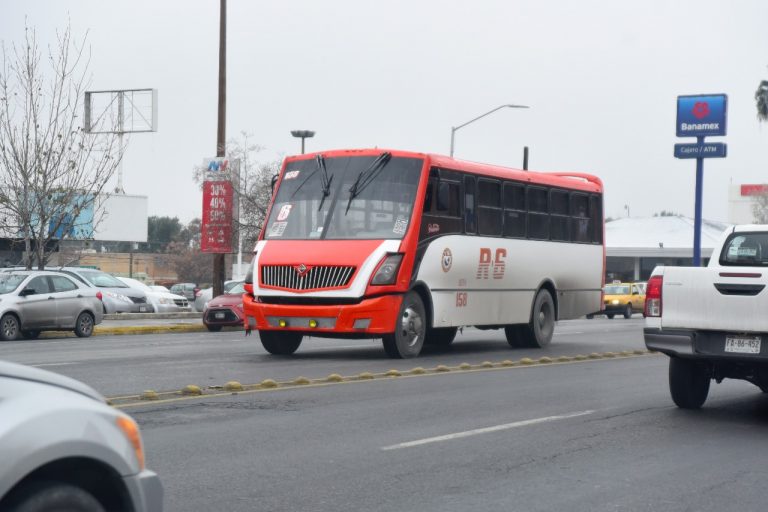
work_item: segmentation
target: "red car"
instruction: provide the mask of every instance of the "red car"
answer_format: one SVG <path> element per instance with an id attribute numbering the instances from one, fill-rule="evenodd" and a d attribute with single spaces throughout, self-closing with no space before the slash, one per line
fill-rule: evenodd
<path id="1" fill-rule="evenodd" d="M 243 297 L 244 289 L 242 282 L 232 288 L 226 293 L 218 296 L 206 304 L 203 313 L 203 322 L 209 331 L 213 332 L 220 331 L 223 326 L 243 326 Z"/>

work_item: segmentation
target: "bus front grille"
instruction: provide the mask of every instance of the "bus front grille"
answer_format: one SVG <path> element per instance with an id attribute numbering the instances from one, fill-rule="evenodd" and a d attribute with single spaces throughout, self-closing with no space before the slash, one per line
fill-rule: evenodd
<path id="1" fill-rule="evenodd" d="M 293 290 L 313 290 L 342 287 L 348 284 L 355 270 L 355 266 L 320 266 L 304 267 L 303 271 L 299 266 L 287 265 L 262 265 L 261 270 L 261 282 L 262 286 L 274 287 Z"/>

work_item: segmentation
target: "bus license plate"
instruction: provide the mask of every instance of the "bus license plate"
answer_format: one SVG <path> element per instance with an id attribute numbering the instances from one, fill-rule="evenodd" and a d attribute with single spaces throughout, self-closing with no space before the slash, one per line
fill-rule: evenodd
<path id="1" fill-rule="evenodd" d="M 224 319 L 225 315 L 223 312 L 218 312 L 220 313 L 215 313 L 215 318 L 218 319 Z"/>
<path id="2" fill-rule="evenodd" d="M 761 336 L 748 337 L 726 336 L 725 345 L 725 352 L 737 353 L 758 354 L 760 353 L 761 345 Z"/>

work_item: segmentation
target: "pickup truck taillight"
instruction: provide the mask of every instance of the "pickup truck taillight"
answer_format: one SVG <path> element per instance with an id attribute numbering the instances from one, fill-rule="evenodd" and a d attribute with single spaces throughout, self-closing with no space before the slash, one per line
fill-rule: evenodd
<path id="1" fill-rule="evenodd" d="M 662 317 L 662 299 L 663 275 L 657 275 L 651 277 L 648 281 L 647 285 L 644 312 L 646 317 Z"/>

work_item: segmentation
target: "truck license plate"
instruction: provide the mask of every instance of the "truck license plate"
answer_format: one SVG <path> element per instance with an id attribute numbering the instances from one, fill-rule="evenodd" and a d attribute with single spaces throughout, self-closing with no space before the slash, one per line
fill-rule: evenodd
<path id="1" fill-rule="evenodd" d="M 223 319 L 225 316 L 226 315 L 222 312 L 218 313 L 215 313 L 215 318 L 218 319 Z"/>
<path id="2" fill-rule="evenodd" d="M 725 345 L 725 352 L 737 353 L 758 354 L 760 353 L 761 345 L 761 336 L 748 337 L 726 336 Z"/>

